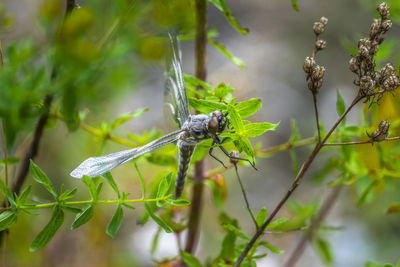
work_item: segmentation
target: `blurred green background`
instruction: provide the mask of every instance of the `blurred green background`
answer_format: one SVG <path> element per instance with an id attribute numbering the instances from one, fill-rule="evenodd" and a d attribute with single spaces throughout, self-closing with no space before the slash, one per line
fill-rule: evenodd
<path id="1" fill-rule="evenodd" d="M 52 117 L 41 141 L 39 154 L 35 161 L 48 175 L 58 189 L 63 182 L 67 188 L 79 187 L 77 199 L 87 199 L 88 192 L 81 182 L 69 176 L 70 171 L 87 157 L 122 150 L 128 147 L 108 140 L 103 142 L 101 133 L 108 133 L 140 144 L 168 129 L 164 122 L 162 103 L 163 98 L 165 39 L 167 30 L 177 25 L 189 36 L 194 34 L 194 4 L 191 0 L 166 3 L 162 1 L 92 0 L 78 1 L 81 7 L 62 23 L 65 1 L 35 0 L 1 0 L 0 5 L 0 37 L 6 65 L 0 76 L 0 114 L 7 122 L 6 137 L 10 155 L 20 157 L 26 150 L 40 110 L 25 107 L 40 106 L 42 97 L 48 93 L 55 96 L 52 110 L 57 111 L 62 120 Z M 282 122 L 277 130 L 253 141 L 267 147 L 286 142 L 290 136 L 290 120 L 295 119 L 302 137 L 311 137 L 315 132 L 312 98 L 307 88 L 302 66 L 305 57 L 311 54 L 314 41 L 312 24 L 322 16 L 329 17 L 329 23 L 323 37 L 328 43 L 328 48 L 318 55 L 318 62 L 327 68 L 324 85 L 319 96 L 320 119 L 327 129 L 336 119 L 336 90 L 340 89 L 347 105 L 356 93 L 352 74 L 348 69 L 351 50 L 355 48 L 359 38 L 367 34 L 371 20 L 376 16 L 375 7 L 377 2 L 368 0 L 298 1 L 300 12 L 294 11 L 289 0 L 247 1 L 227 1 L 230 9 L 243 27 L 250 29 L 249 34 L 242 36 L 227 22 L 219 10 L 209 4 L 208 17 L 208 30 L 215 26 L 219 34 L 217 39 L 245 64 L 245 70 L 235 65 L 209 44 L 208 49 L 208 81 L 215 86 L 223 82 L 235 88 L 235 96 L 239 101 L 258 96 L 263 102 L 262 110 L 250 121 Z M 150 222 L 143 226 L 137 224 L 143 208 L 137 204 L 137 210 L 126 212 L 121 229 L 114 240 L 105 235 L 105 228 L 116 207 L 108 205 L 96 207 L 94 218 L 86 225 L 74 231 L 68 229 L 74 215 L 68 214 L 65 223 L 55 237 L 42 251 L 29 253 L 29 245 L 51 215 L 51 210 L 39 210 L 35 218 L 24 214 L 10 230 L 6 250 L 8 266 L 154 266 L 153 260 L 177 255 L 176 241 L 173 234 L 162 234 L 157 251 L 152 256 L 150 252 L 152 240 L 157 231 L 156 223 Z M 397 181 L 386 186 L 384 192 L 362 206 L 357 208 L 357 186 L 348 186 L 342 192 L 340 198 L 325 223 L 341 229 L 327 231 L 326 237 L 331 243 L 335 258 L 334 266 L 362 266 L 367 259 L 395 263 L 400 256 L 400 214 L 384 214 L 385 208 L 394 201 L 400 201 L 399 186 Z M 257 211 L 263 206 L 272 209 L 280 199 L 291 183 L 293 174 L 290 155 L 287 151 L 257 160 L 258 172 L 244 166 L 239 169 L 253 209 Z M 206 190 L 204 211 L 202 216 L 200 241 L 197 254 L 202 259 L 216 255 L 224 233 L 217 222 L 218 210 L 213 206 L 210 190 Z M 322 200 L 328 182 L 340 175 L 334 172 L 321 183 L 311 178 L 332 154 L 324 153 L 314 163 L 303 184 L 293 197 L 298 201 L 308 203 Z M 227 189 L 226 210 L 241 223 L 243 231 L 251 234 L 252 226 L 245 209 L 239 186 L 232 170 L 224 172 Z M 258 263 L 259 266 L 280 266 L 291 252 L 299 237 L 298 233 L 266 236 L 273 244 L 286 252 L 280 255 L 270 254 Z M 387 36 L 386 55 L 382 55 L 382 64 L 389 58 L 392 63 L 400 63 L 399 38 L 400 1 L 393 1 L 392 18 L 395 24 Z M 119 186 L 136 198 L 140 198 L 140 184 L 132 163 L 113 170 Z M 162 166 L 152 163 L 148 156 L 136 160 L 150 188 L 157 175 L 174 171 L 176 166 Z M 183 68 L 185 73 L 194 74 L 194 41 L 182 41 Z M 380 107 L 380 117 L 393 120 L 399 116 L 397 95 Z M 296 266 L 325 266 L 310 245 Z M 146 108 L 144 113 L 115 129 L 109 126 L 119 115 Z M 33 184 L 35 200 L 42 202 L 50 201 L 50 197 L 40 185 L 28 178 L 26 184 Z M 362 110 L 361 105 L 349 115 L 348 122 L 355 124 L 360 123 Z M 375 160 L 366 147 L 360 147 L 359 153 L 365 161 L 374 164 Z M 301 163 L 308 154 L 311 147 L 302 147 L 295 151 Z M 97 137 L 82 129 L 82 123 L 99 129 L 100 133 Z M 218 163 L 206 156 L 207 169 L 218 167 Z M 108 187 L 102 198 L 114 198 Z M 11 181 L 16 173 L 16 165 L 12 165 L 10 172 Z M 281 216 L 292 217 L 289 210 L 283 209 Z M 5 169 L 0 165 L 2 178 Z M 166 148 L 174 156 L 175 150 Z M 129 139 L 128 133 L 135 135 Z"/>

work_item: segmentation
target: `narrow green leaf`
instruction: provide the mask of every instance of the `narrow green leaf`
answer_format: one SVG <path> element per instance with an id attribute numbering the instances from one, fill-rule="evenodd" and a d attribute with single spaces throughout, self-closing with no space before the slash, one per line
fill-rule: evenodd
<path id="1" fill-rule="evenodd" d="M 206 100 L 193 98 L 189 98 L 189 102 L 191 107 L 192 107 L 198 111 L 206 114 L 209 113 L 210 113 L 216 110 L 226 110 L 227 108 L 227 106 L 225 104 L 213 101 Z"/>
<path id="2" fill-rule="evenodd" d="M 116 234 L 117 234 L 122 222 L 123 214 L 123 210 L 121 206 L 122 205 L 118 205 L 117 209 L 109 223 L 107 227 L 106 232 L 111 238 L 114 238 Z"/>
<path id="3" fill-rule="evenodd" d="M 400 213 L 400 203 L 393 203 L 386 209 L 386 213 Z"/>
<path id="4" fill-rule="evenodd" d="M 191 254 L 182 250 L 181 253 L 182 259 L 187 266 L 190 267 L 202 267 L 202 265 L 198 259 Z"/>
<path id="5" fill-rule="evenodd" d="M 122 203 L 122 207 L 123 206 L 127 208 L 132 210 L 136 210 L 136 207 L 130 205 L 126 203 Z"/>
<path id="6" fill-rule="evenodd" d="M 82 210 L 82 209 L 70 206 L 63 206 L 63 209 L 70 212 L 77 214 L 83 211 Z"/>
<path id="7" fill-rule="evenodd" d="M 29 251 L 33 252 L 37 251 L 43 248 L 53 237 L 57 231 L 61 226 L 64 220 L 64 212 L 58 205 L 54 207 L 53 211 L 52 216 L 49 222 L 33 241 L 31 245 Z"/>
<path id="8" fill-rule="evenodd" d="M 291 149 L 290 148 L 289 153 L 292 163 L 293 176 L 296 177 L 297 173 L 298 173 L 299 169 L 300 168 L 299 163 L 295 150 Z"/>
<path id="9" fill-rule="evenodd" d="M 244 128 L 243 123 L 241 119 L 241 117 L 236 108 L 236 106 L 230 105 L 228 105 L 228 109 L 230 121 L 233 127 L 236 131 L 236 133 L 240 136 L 244 136 Z"/>
<path id="10" fill-rule="evenodd" d="M 116 183 L 113 177 L 110 172 L 108 172 L 102 175 L 102 178 L 103 176 L 106 180 L 108 182 L 115 192 L 117 195 L 119 199 L 121 196 L 120 192 Z"/>
<path id="11" fill-rule="evenodd" d="M 8 165 L 15 164 L 19 162 L 19 158 L 15 157 L 9 157 L 7 161 L 8 163 Z M 5 159 L 3 158 L 1 159 L 0 160 L 0 165 L 4 165 L 5 163 Z"/>
<path id="12" fill-rule="evenodd" d="M 261 123 L 252 123 L 244 125 L 244 128 L 246 132 L 246 136 L 249 137 L 254 137 L 259 136 L 263 134 L 268 131 L 275 131 L 279 124 L 279 122 L 276 124 L 269 123 L 265 122 Z"/>
<path id="13" fill-rule="evenodd" d="M 2 231 L 9 228 L 14 224 L 17 222 L 17 214 L 13 211 L 8 210 L 3 212 L 0 215 L 0 231 Z"/>
<path id="14" fill-rule="evenodd" d="M 156 252 L 160 238 L 162 232 L 162 228 L 160 227 L 158 227 L 158 229 L 156 233 L 153 238 L 151 248 L 151 255 L 154 255 L 155 251 Z"/>
<path id="15" fill-rule="evenodd" d="M 144 208 L 145 206 L 146 211 L 153 220 L 161 227 L 166 231 L 164 232 L 171 233 L 172 231 L 172 230 L 168 225 L 167 223 L 162 220 L 162 219 L 155 215 L 155 214 L 152 210 L 148 204 L 149 203 L 144 203 Z"/>
<path id="16" fill-rule="evenodd" d="M 177 206 L 186 206 L 190 205 L 190 201 L 189 201 L 182 199 L 168 199 L 165 201 L 172 205 Z"/>
<path id="17" fill-rule="evenodd" d="M 299 10 L 297 0 L 291 0 L 292 7 L 295 11 L 299 12 Z"/>
<path id="18" fill-rule="evenodd" d="M 241 118 L 245 118 L 250 116 L 254 114 L 262 107 L 262 103 L 260 99 L 258 98 L 254 98 L 247 100 L 236 104 L 235 107 Z"/>
<path id="19" fill-rule="evenodd" d="M 229 231 L 230 231 L 234 232 L 236 236 L 242 238 L 244 240 L 249 241 L 250 239 L 250 237 L 249 237 L 245 234 L 239 229 L 235 226 L 231 224 L 225 224 L 221 226 L 223 227 L 223 228 Z"/>
<path id="20" fill-rule="evenodd" d="M 322 260 L 325 264 L 329 265 L 333 264 L 334 260 L 333 254 L 331 250 L 331 246 L 330 245 L 326 240 L 319 237 L 315 237 L 313 241 L 313 244 L 316 251 Z"/>
<path id="21" fill-rule="evenodd" d="M 234 140 L 234 143 L 236 147 L 239 151 L 240 152 L 244 151 L 249 157 L 254 158 L 254 151 L 249 140 L 246 138 L 241 138 L 237 140 Z"/>
<path id="22" fill-rule="evenodd" d="M 146 193 L 146 189 L 144 180 L 141 173 L 138 168 L 137 164 L 135 162 L 135 168 L 138 174 L 140 180 L 142 192 L 142 198 L 145 198 Z"/>
<path id="23" fill-rule="evenodd" d="M 169 192 L 170 186 L 171 181 L 172 173 L 170 173 L 166 176 L 160 181 L 156 197 L 159 198 L 166 196 Z"/>
<path id="24" fill-rule="evenodd" d="M 296 125 L 296 121 L 292 119 L 290 123 L 291 128 L 291 132 L 290 143 L 293 143 L 298 141 L 299 139 L 300 141 L 300 135 L 298 129 Z"/>
<path id="25" fill-rule="evenodd" d="M 277 227 L 287 223 L 289 221 L 288 218 L 280 218 L 270 223 L 266 228 L 267 229 L 273 229 Z"/>
<path id="26" fill-rule="evenodd" d="M 32 186 L 30 185 L 26 187 L 21 194 L 18 199 L 19 204 L 21 204 L 25 202 L 31 191 Z"/>
<path id="27" fill-rule="evenodd" d="M 345 111 L 345 104 L 343 99 L 341 95 L 339 90 L 337 90 L 337 96 L 336 109 L 339 116 L 343 116 L 342 115 Z M 344 125 L 345 123 L 346 118 L 344 118 L 342 122 Z"/>
<path id="28" fill-rule="evenodd" d="M 243 62 L 240 58 L 235 57 L 228 49 L 218 42 L 209 38 L 208 41 L 208 43 L 212 44 L 216 49 L 224 55 L 231 61 L 243 69 L 245 69 L 245 66 Z"/>
<path id="29" fill-rule="evenodd" d="M 72 190 L 67 190 L 61 193 L 59 197 L 59 201 L 63 201 L 71 198 L 74 197 L 77 191 L 77 188 L 73 188 Z"/>
<path id="30" fill-rule="evenodd" d="M 263 224 L 266 220 L 268 213 L 267 209 L 264 207 L 262 207 L 257 215 L 256 220 L 257 224 L 259 227 L 263 225 Z"/>
<path id="31" fill-rule="evenodd" d="M 34 180 L 41 184 L 52 194 L 55 199 L 58 197 L 54 187 L 50 180 L 44 172 L 31 160 L 30 161 L 30 171 Z"/>
<path id="32" fill-rule="evenodd" d="M 277 249 L 276 247 L 272 245 L 265 241 L 261 241 L 260 243 L 259 241 L 259 245 L 263 246 L 272 252 L 276 254 L 281 254 L 285 251 Z"/>
<path id="33" fill-rule="evenodd" d="M 85 224 L 92 218 L 94 214 L 93 207 L 92 205 L 89 205 L 83 209 L 81 213 L 77 214 L 72 225 L 71 224 L 71 229 L 73 230 Z"/>
<path id="34" fill-rule="evenodd" d="M 223 14 L 227 20 L 237 31 L 243 35 L 244 35 L 248 34 L 249 30 L 250 29 L 244 28 L 242 27 L 233 15 L 231 11 L 225 1 L 226 0 L 209 0 L 209 2 L 213 3 Z"/>
<path id="35" fill-rule="evenodd" d="M 92 198 L 95 202 L 98 200 L 98 194 L 96 186 L 93 180 L 93 179 L 88 176 L 84 176 L 81 180 L 87 186 L 89 191 Z"/>
<path id="36" fill-rule="evenodd" d="M 134 118 L 140 117 L 143 113 L 148 111 L 150 109 L 148 108 L 143 108 L 139 109 L 135 110 L 137 111 L 126 113 L 121 115 L 111 124 L 111 128 L 113 129 L 118 127 L 124 123 Z"/>
<path id="37" fill-rule="evenodd" d="M 9 199 L 13 199 L 13 194 L 9 188 L 4 184 L 3 180 L 0 179 L 0 191 Z"/>
<path id="38" fill-rule="evenodd" d="M 236 238 L 237 238 L 234 232 L 232 231 L 227 231 L 227 232 L 223 240 L 221 248 L 221 251 L 219 255 L 219 258 L 224 259 L 233 259 L 235 256 L 235 246 Z"/>

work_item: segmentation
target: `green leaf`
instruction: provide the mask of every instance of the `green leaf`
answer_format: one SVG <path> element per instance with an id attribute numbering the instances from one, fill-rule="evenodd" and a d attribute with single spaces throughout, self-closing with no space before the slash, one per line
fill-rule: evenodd
<path id="1" fill-rule="evenodd" d="M 236 132 L 239 136 L 243 136 L 245 135 L 244 130 L 243 121 L 242 123 L 241 117 L 236 108 L 236 106 L 230 105 L 228 105 L 228 110 L 231 124 L 236 131 Z"/>
<path id="2" fill-rule="evenodd" d="M 71 229 L 73 230 L 85 224 L 92 218 L 94 214 L 93 207 L 92 205 L 88 205 L 87 207 L 82 210 L 79 214 L 77 214 L 72 225 L 71 224 Z"/>
<path id="3" fill-rule="evenodd" d="M 148 204 L 149 203 L 144 203 L 144 206 L 146 211 L 153 220 L 161 227 L 166 231 L 164 232 L 171 233 L 172 231 L 173 230 L 169 227 L 167 223 L 162 220 L 162 219 L 155 215 L 155 214 L 152 210 Z"/>
<path id="4" fill-rule="evenodd" d="M 221 250 L 219 257 L 219 258 L 224 259 L 233 259 L 235 256 L 235 246 L 236 238 L 237 238 L 234 232 L 232 231 L 227 231 L 222 243 Z"/>
<path id="5" fill-rule="evenodd" d="M 240 152 L 244 151 L 249 157 L 254 158 L 254 151 L 249 140 L 246 138 L 240 138 L 236 140 L 234 140 L 234 143 L 236 147 L 239 151 Z"/>
<path id="6" fill-rule="evenodd" d="M 63 201 L 71 198 L 76 194 L 77 190 L 77 188 L 75 188 L 71 190 L 67 190 L 61 193 L 59 197 L 59 201 Z"/>
<path id="7" fill-rule="evenodd" d="M 138 174 L 141 185 L 142 193 L 142 198 L 145 198 L 146 193 L 146 189 L 144 180 L 141 173 L 140 172 L 136 163 L 135 164 L 135 168 Z"/>
<path id="8" fill-rule="evenodd" d="M 202 265 L 198 259 L 189 253 L 182 250 L 181 253 L 182 259 L 187 266 L 190 267 L 202 267 Z"/>
<path id="9" fill-rule="evenodd" d="M 13 201 L 14 197 L 13 199 L 13 194 L 9 188 L 4 184 L 3 180 L 0 179 L 0 190 L 8 199 L 12 199 Z"/>
<path id="10" fill-rule="evenodd" d="M 143 113 L 148 111 L 150 109 L 148 108 L 140 108 L 142 109 L 137 109 L 136 111 L 128 113 L 123 114 L 116 119 L 111 125 L 112 130 L 113 129 L 116 128 L 122 124 L 134 118 L 140 117 Z"/>
<path id="11" fill-rule="evenodd" d="M 261 227 L 264 223 L 266 220 L 268 213 L 267 209 L 264 207 L 262 207 L 257 215 L 256 220 L 258 226 Z"/>
<path id="12" fill-rule="evenodd" d="M 261 241 L 260 243 L 259 241 L 259 245 L 263 246 L 272 252 L 276 254 L 281 254 L 285 251 L 277 249 L 276 247 L 272 245 L 265 241 Z"/>
<path id="13" fill-rule="evenodd" d="M 19 158 L 15 157 L 8 157 L 7 161 L 8 163 L 8 165 L 15 164 L 19 162 Z M 5 163 L 5 159 L 3 158 L 4 159 L 0 159 L 0 165 L 4 165 Z"/>
<path id="14" fill-rule="evenodd" d="M 85 183 L 89 190 L 91 196 L 95 203 L 98 199 L 98 194 L 96 186 L 93 180 L 93 179 L 86 175 L 81 179 L 83 183 Z"/>
<path id="15" fill-rule="evenodd" d="M 208 92 L 212 91 L 212 86 L 205 82 L 195 77 L 190 75 L 184 74 L 184 79 L 187 84 L 192 86 L 196 88 L 199 87 L 201 87 Z"/>
<path id="16" fill-rule="evenodd" d="M 109 223 L 107 227 L 106 232 L 111 238 L 114 238 L 116 234 L 117 234 L 122 222 L 123 214 L 123 210 L 120 204 L 119 206 L 118 204 L 117 209 Z"/>
<path id="17" fill-rule="evenodd" d="M 227 20 L 237 31 L 243 35 L 246 35 L 249 31 L 249 29 L 245 28 L 242 27 L 233 15 L 226 3 L 225 0 L 209 0 L 209 2 L 210 2 L 216 6 L 223 14 Z"/>
<path id="18" fill-rule="evenodd" d="M 136 207 L 130 205 L 126 203 L 122 203 L 122 206 L 132 210 L 136 210 Z"/>
<path id="19" fill-rule="evenodd" d="M 388 263 L 384 264 L 385 263 L 380 263 L 369 261 L 367 262 L 366 262 L 364 266 L 367 267 L 395 267 L 393 264 Z M 399 267 L 399 265 L 398 263 L 396 267 L 398 267 Z"/>
<path id="20" fill-rule="evenodd" d="M 296 121 L 292 119 L 290 123 L 291 128 L 291 132 L 290 143 L 292 144 L 298 141 L 299 139 L 300 141 L 300 135 L 298 129 L 296 125 Z"/>
<path id="21" fill-rule="evenodd" d="M 235 105 L 235 108 L 239 114 L 241 118 L 245 118 L 250 116 L 254 114 L 262 107 L 262 103 L 260 99 L 258 98 L 254 98 L 241 102 L 240 102 Z"/>
<path id="22" fill-rule="evenodd" d="M 44 172 L 31 160 L 30 161 L 30 171 L 34 180 L 41 184 L 52 194 L 55 199 L 58 197 L 54 187 L 50 180 Z"/>
<path id="23" fill-rule="evenodd" d="M 33 252 L 37 251 L 43 248 L 53 237 L 57 231 L 61 226 L 64 220 L 64 212 L 58 205 L 54 207 L 53 211 L 52 216 L 49 222 L 33 241 L 31 245 L 29 251 Z"/>
<path id="24" fill-rule="evenodd" d="M 249 237 L 245 234 L 239 229 L 235 226 L 231 224 L 223 224 L 222 226 L 225 230 L 234 232 L 236 236 L 242 238 L 243 240 L 250 241 L 250 237 Z"/>
<path id="25" fill-rule="evenodd" d="M 291 149 L 290 148 L 289 153 L 292 163 L 293 176 L 296 177 L 297 173 L 298 175 L 299 167 L 300 169 L 299 163 L 295 150 Z"/>
<path id="26" fill-rule="evenodd" d="M 9 228 L 14 224 L 17 222 L 17 213 L 13 211 L 8 210 L 3 212 L 0 215 L 0 231 L 2 231 Z"/>
<path id="27" fill-rule="evenodd" d="M 235 57 L 228 49 L 218 42 L 209 38 L 208 41 L 208 43 L 212 44 L 216 49 L 224 55 L 231 61 L 243 69 L 245 69 L 245 66 L 243 62 L 240 58 Z"/>
<path id="28" fill-rule="evenodd" d="M 249 137 L 254 137 L 259 136 L 263 134 L 268 131 L 275 131 L 279 124 L 279 122 L 276 124 L 269 123 L 265 122 L 261 123 L 252 123 L 244 125 L 244 128 L 246 132 L 246 136 Z"/>
<path id="29" fill-rule="evenodd" d="M 217 110 L 226 110 L 227 108 L 227 106 L 225 104 L 213 101 L 200 99 L 192 98 L 190 96 L 189 100 L 190 106 L 202 113 L 203 113 L 207 114 Z"/>
<path id="30" fill-rule="evenodd" d="M 393 203 L 386 209 L 386 213 L 400 213 L 400 203 Z"/>
<path id="31" fill-rule="evenodd" d="M 313 243 L 315 249 L 318 254 L 323 262 L 328 265 L 329 265 L 333 264 L 334 260 L 333 254 L 331 250 L 331 246 L 330 245 L 326 240 L 319 237 L 315 237 L 317 238 L 314 238 Z"/>
<path id="32" fill-rule="evenodd" d="M 289 221 L 288 218 L 280 218 L 270 223 L 266 228 L 267 229 L 273 229 L 278 227 L 282 225 L 287 223 Z"/>
<path id="33" fill-rule="evenodd" d="M 297 0 L 291 0 L 292 7 L 295 11 L 299 12 L 298 3 L 297 5 Z"/>
<path id="34" fill-rule="evenodd" d="M 117 195 L 119 199 L 121 197 L 120 192 L 116 183 L 113 177 L 110 172 L 108 172 L 104 174 L 103 173 L 102 178 L 103 176 L 110 185 Z"/>
<path id="35" fill-rule="evenodd" d="M 190 205 L 190 201 L 182 199 L 168 199 L 165 201 L 174 206 L 186 206 Z"/>
<path id="36" fill-rule="evenodd" d="M 159 184 L 159 185 L 156 197 L 159 198 L 166 196 L 171 188 L 172 178 L 172 173 L 169 173 L 168 175 L 163 178 Z"/>
<path id="37" fill-rule="evenodd" d="M 18 198 L 19 205 L 20 204 L 21 204 L 25 202 L 31 191 L 32 186 L 30 185 L 26 187 L 23 191 Z"/>
<path id="38" fill-rule="evenodd" d="M 339 90 L 337 90 L 337 94 L 336 109 L 339 116 L 342 116 L 345 111 L 345 104 L 343 99 L 341 95 Z M 344 125 L 345 123 L 346 118 L 344 118 L 342 122 Z"/>

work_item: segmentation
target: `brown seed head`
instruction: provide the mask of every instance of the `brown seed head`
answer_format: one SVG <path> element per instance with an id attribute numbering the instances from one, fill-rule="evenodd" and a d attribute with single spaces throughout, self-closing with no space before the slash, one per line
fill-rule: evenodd
<path id="1" fill-rule="evenodd" d="M 229 156 L 230 158 L 230 162 L 235 165 L 237 164 L 239 160 L 237 159 L 239 156 L 239 152 L 234 150 L 230 152 Z"/>
<path id="2" fill-rule="evenodd" d="M 303 69 L 305 73 L 310 74 L 315 64 L 315 62 L 314 58 L 310 57 L 306 57 L 304 62 L 303 65 Z"/>
<path id="3" fill-rule="evenodd" d="M 311 76 L 314 81 L 322 80 L 324 76 L 325 71 L 325 67 L 318 65 L 317 65 L 313 68 Z"/>
<path id="4" fill-rule="evenodd" d="M 315 46 L 318 51 L 321 50 L 325 49 L 327 45 L 327 42 L 324 40 L 320 39 L 316 41 Z"/>
<path id="5" fill-rule="evenodd" d="M 374 20 L 370 27 L 369 34 L 370 38 L 372 38 L 378 34 L 380 30 L 381 24 L 381 20 L 375 19 Z"/>
<path id="6" fill-rule="evenodd" d="M 392 27 L 392 21 L 388 19 L 389 20 L 384 20 L 381 25 L 382 32 L 385 33 Z"/>
<path id="7" fill-rule="evenodd" d="M 325 17 L 321 17 L 319 21 L 321 23 L 325 26 L 326 26 L 328 22 L 328 18 Z"/>
<path id="8" fill-rule="evenodd" d="M 375 81 L 369 76 L 362 76 L 360 80 L 360 89 L 363 94 L 367 95 L 372 92 L 375 88 Z"/>
<path id="9" fill-rule="evenodd" d="M 377 8 L 377 10 L 380 14 L 383 19 L 389 19 L 390 15 L 390 10 L 386 3 L 381 3 Z"/>
<path id="10" fill-rule="evenodd" d="M 325 27 L 323 23 L 319 22 L 315 22 L 313 26 L 313 29 L 316 36 L 317 34 L 317 36 L 324 32 L 324 27 Z"/>
<path id="11" fill-rule="evenodd" d="M 399 82 L 399 78 L 397 76 L 393 75 L 391 76 L 390 76 L 384 80 L 382 86 L 384 90 L 389 91 L 397 89 L 397 86 L 398 88 L 400 84 Z"/>
<path id="12" fill-rule="evenodd" d="M 394 66 L 390 63 L 388 63 L 382 68 L 380 73 L 383 79 L 385 79 L 394 74 L 396 70 Z"/>
<path id="13" fill-rule="evenodd" d="M 357 59 L 354 57 L 352 57 L 349 62 L 349 68 L 352 72 L 357 73 L 359 69 L 357 62 Z"/>

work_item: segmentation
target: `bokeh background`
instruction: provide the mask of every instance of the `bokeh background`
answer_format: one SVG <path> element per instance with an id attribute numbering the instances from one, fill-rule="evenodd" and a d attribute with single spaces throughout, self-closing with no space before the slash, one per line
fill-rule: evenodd
<path id="1" fill-rule="evenodd" d="M 280 122 L 278 129 L 254 140 L 253 144 L 260 142 L 266 147 L 284 143 L 290 138 L 290 120 L 296 120 L 302 138 L 315 135 L 315 127 L 312 98 L 307 88 L 302 65 L 305 57 L 311 55 L 314 39 L 312 24 L 324 15 L 330 20 L 323 36 L 329 46 L 317 56 L 317 61 L 327 69 L 324 85 L 319 94 L 320 119 L 327 128 L 336 120 L 336 90 L 340 90 L 348 105 L 356 93 L 352 73 L 348 70 L 351 48 L 355 47 L 359 38 L 367 33 L 372 19 L 377 16 L 374 8 L 377 2 L 368 0 L 298 1 L 300 12 L 294 11 L 289 0 L 249 0 L 245 1 L 228 1 L 228 5 L 242 26 L 250 29 L 249 35 L 241 36 L 214 6 L 208 5 L 208 27 L 217 26 L 219 34 L 218 40 L 245 63 L 246 69 L 239 68 L 211 46 L 208 46 L 208 81 L 215 86 L 223 82 L 235 88 L 235 95 L 240 101 L 259 96 L 263 103 L 262 110 L 250 119 L 254 122 Z M 107 46 L 104 56 L 110 57 L 104 70 L 90 81 L 78 85 L 74 91 L 86 96 L 78 105 L 80 110 L 87 110 L 85 122 L 100 129 L 102 121 L 111 122 L 121 114 L 145 107 L 150 109 L 140 117 L 132 120 L 115 130 L 115 135 L 122 136 L 129 132 L 137 134 L 154 129 L 169 130 L 164 123 L 163 111 L 164 55 L 162 49 L 153 39 L 140 38 L 134 35 L 147 30 L 150 37 L 162 33 L 162 26 L 154 33 L 150 24 L 146 30 L 146 20 L 153 21 L 157 16 L 146 16 L 146 4 L 138 2 L 136 16 L 127 18 L 122 27 L 112 34 L 113 46 Z M 68 228 L 74 217 L 68 213 L 65 223 L 55 237 L 41 252 L 29 253 L 30 243 L 49 218 L 51 210 L 40 210 L 34 219 L 27 215 L 20 216 L 18 223 L 11 228 L 6 250 L 8 266 L 154 266 L 152 258 L 159 259 L 176 256 L 177 250 L 174 235 L 162 234 L 156 254 L 150 255 L 151 240 L 158 230 L 154 221 L 143 226 L 136 224 L 143 209 L 139 204 L 136 211 L 126 211 L 121 229 L 114 240 L 105 235 L 105 228 L 115 209 L 112 205 L 96 207 L 94 219 L 83 227 L 73 231 Z M 357 208 L 357 197 L 352 187 L 346 187 L 324 223 L 337 229 L 328 232 L 327 238 L 331 243 L 335 258 L 335 266 L 362 266 L 367 259 L 396 263 L 400 254 L 400 215 L 384 215 L 384 208 L 394 199 L 400 200 L 396 191 L 380 195 L 373 201 Z M 36 162 L 48 175 L 58 188 L 63 182 L 68 188 L 79 187 L 78 199 L 88 198 L 88 194 L 81 182 L 70 177 L 68 173 L 84 159 L 98 153 L 116 151 L 127 148 L 108 141 L 103 147 L 97 138 L 80 129 L 70 132 L 64 122 L 58 121 L 44 133 Z M 258 172 L 242 165 L 240 172 L 252 207 L 257 211 L 263 206 L 272 209 L 287 190 L 293 179 L 292 163 L 288 151 L 257 160 Z M 13 20 L 0 33 L 3 49 L 11 45 L 29 41 L 42 48 L 41 53 L 50 46 L 52 27 L 45 19 L 47 0 L 1 0 L 3 13 Z M 212 205 L 211 194 L 207 189 L 204 198 L 205 204 L 201 221 L 201 234 L 197 254 L 202 259 L 216 255 L 224 233 L 215 219 L 219 211 Z M 244 232 L 252 233 L 253 227 L 246 211 L 240 189 L 233 171 L 229 170 L 223 174 L 227 184 L 226 210 L 239 221 Z M 78 1 L 81 6 L 89 6 L 93 13 L 94 27 L 87 31 L 97 43 L 113 23 L 117 12 L 112 1 Z M 293 196 L 297 201 L 308 203 L 322 200 L 328 189 L 326 184 L 339 176 L 336 172 L 322 183 L 313 182 L 312 175 L 331 154 L 324 153 L 314 163 L 300 188 Z M 286 252 L 280 255 L 270 254 L 258 263 L 259 266 L 281 266 L 290 254 L 301 234 L 296 232 L 287 234 L 267 235 L 271 243 Z M 132 163 L 112 171 L 121 189 L 131 193 L 131 197 L 140 197 L 140 185 Z M 194 42 L 190 40 L 182 43 L 183 67 L 185 73 L 194 75 Z M 138 163 L 148 183 L 165 168 L 140 159 Z M 308 246 L 297 266 L 325 266 L 312 248 Z M 398 39 L 400 27 L 395 23 L 387 38 L 393 42 L 390 61 L 400 63 Z M 42 202 L 50 201 L 49 195 L 29 177 L 26 184 L 33 184 L 35 198 Z M 18 138 L 19 145 L 11 149 L 17 157 L 26 149 L 30 136 L 21 134 Z M 350 122 L 359 124 L 362 110 L 356 107 L 349 116 Z M 70 75 L 78 78 L 81 72 L 86 74 L 91 65 L 83 60 L 82 67 Z M 300 162 L 304 160 L 311 148 L 303 147 L 295 150 Z M 217 166 L 217 162 L 207 157 L 205 166 L 209 169 Z M 103 198 L 113 198 L 112 193 L 107 189 Z M 292 216 L 285 208 L 279 216 Z M 90 85 L 101 89 L 90 91 Z M 38 59 L 29 64 L 42 64 Z M 11 169 L 11 177 L 15 176 L 15 169 Z"/>

